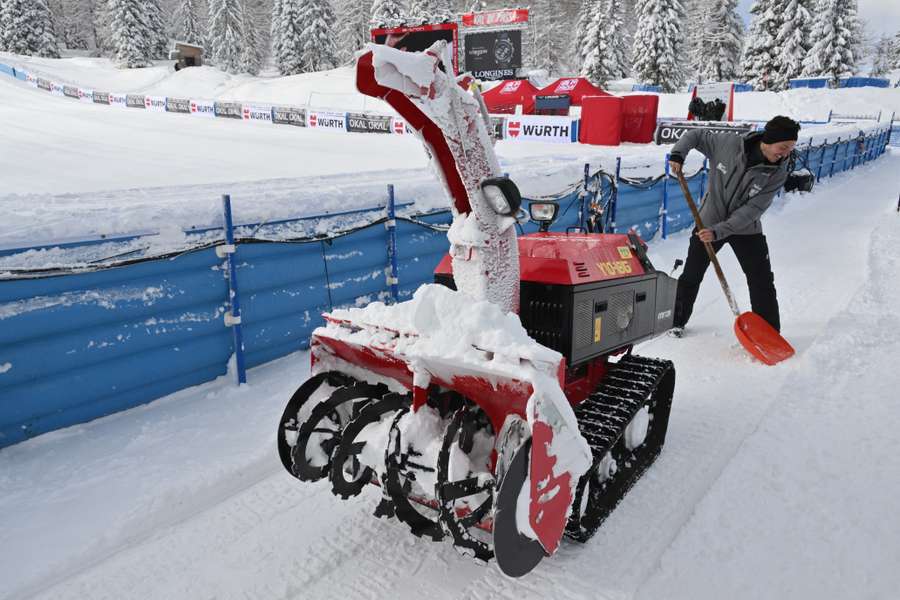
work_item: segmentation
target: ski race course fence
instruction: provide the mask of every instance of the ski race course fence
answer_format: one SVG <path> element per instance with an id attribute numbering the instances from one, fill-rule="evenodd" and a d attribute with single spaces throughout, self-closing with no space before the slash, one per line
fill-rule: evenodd
<path id="1" fill-rule="evenodd" d="M 239 381 L 245 379 L 246 369 L 308 347 L 311 332 L 322 323 L 321 313 L 337 307 L 406 300 L 421 284 L 431 281 L 433 269 L 449 249 L 445 231 L 451 220 L 449 210 L 416 215 L 411 205 L 395 205 L 390 185 L 382 207 L 267 223 L 232 225 L 230 199 L 223 197 L 223 228 L 185 232 L 186 243 L 160 254 L 150 236 L 135 235 L 0 251 L 0 448 L 40 434 L 127 409 L 225 374 L 232 356 Z M 614 173 L 585 169 L 585 178 L 551 198 L 560 204 L 560 215 L 552 230 L 586 227 L 591 205 L 600 206 L 602 229 L 613 233 L 634 229 L 647 239 L 692 227 L 691 216 L 676 180 L 664 174 L 644 179 L 624 177 L 619 160 Z M 798 148 L 799 165 L 821 178 L 852 169 L 883 154 L 891 131 L 885 127 L 864 137 Z M 689 177 L 691 192 L 699 199 L 705 191 L 707 171 L 703 168 Z M 536 226 L 527 223 L 521 232 L 533 231 Z M 45 259 L 38 267 L 34 257 Z"/>

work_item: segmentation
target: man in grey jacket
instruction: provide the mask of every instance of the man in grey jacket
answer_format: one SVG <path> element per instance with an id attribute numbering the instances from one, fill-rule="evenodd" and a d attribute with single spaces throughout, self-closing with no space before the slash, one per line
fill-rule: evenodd
<path id="1" fill-rule="evenodd" d="M 800 125 L 788 117 L 777 116 L 767 123 L 763 132 L 752 132 L 742 136 L 731 133 L 714 133 L 702 130 L 687 131 L 670 152 L 670 170 L 676 174 L 680 173 L 686 156 L 694 148 L 709 158 L 709 188 L 700 208 L 704 229 L 694 232 L 690 240 L 687 259 L 677 287 L 673 334 L 680 338 L 690 317 L 703 277 L 710 262 L 703 244 L 709 241 L 717 253 L 726 242 L 731 246 L 747 278 L 753 312 L 758 314 L 780 332 L 780 319 L 776 292 L 767 243 L 759 220 L 786 181 L 788 174 L 788 159 L 797 141 Z"/>

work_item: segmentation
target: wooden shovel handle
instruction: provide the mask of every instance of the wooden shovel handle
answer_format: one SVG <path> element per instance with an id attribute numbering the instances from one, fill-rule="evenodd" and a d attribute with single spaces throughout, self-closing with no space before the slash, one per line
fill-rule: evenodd
<path id="1" fill-rule="evenodd" d="M 713 265 L 718 278 L 730 307 L 736 318 L 741 314 L 737 304 L 726 280 L 711 243 L 707 242 L 703 242 L 710 260 Z M 687 183 L 682 172 L 678 172 L 677 176 L 685 199 L 691 211 L 697 227 L 698 231 L 705 229 L 701 217 L 693 199 Z"/>

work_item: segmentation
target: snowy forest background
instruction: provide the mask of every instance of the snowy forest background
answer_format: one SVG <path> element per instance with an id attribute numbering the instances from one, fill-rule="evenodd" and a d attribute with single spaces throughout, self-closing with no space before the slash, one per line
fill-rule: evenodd
<path id="1" fill-rule="evenodd" d="M 857 14 L 857 0 L 756 0 L 751 9 L 752 20 L 747 31 L 737 11 L 738 0 L 535 0 L 530 4 L 533 33 L 533 67 L 551 76 L 580 73 L 599 86 L 628 76 L 671 92 L 697 81 L 747 81 L 759 90 L 786 90 L 789 79 L 803 76 L 836 79 L 853 73 L 880 76 L 900 66 L 900 35 L 873 37 Z M 371 26 L 439 22 L 462 12 L 508 7 L 505 2 L 462 0 L 253 0 L 0 0 L 0 49 L 18 54 L 59 57 L 61 48 L 109 57 L 124 68 L 139 68 L 166 57 L 172 39 L 203 45 L 207 61 L 230 73 L 257 74 L 270 67 L 285 75 L 324 70 L 345 64 L 368 40 Z"/>

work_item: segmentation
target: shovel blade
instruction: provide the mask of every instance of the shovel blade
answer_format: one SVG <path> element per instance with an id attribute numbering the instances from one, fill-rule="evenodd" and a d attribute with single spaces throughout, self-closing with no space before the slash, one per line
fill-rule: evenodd
<path id="1" fill-rule="evenodd" d="M 752 312 L 745 312 L 735 319 L 734 330 L 737 338 L 747 351 L 762 362 L 771 366 L 787 359 L 794 355 L 795 349 L 770 324 L 757 314 Z"/>

